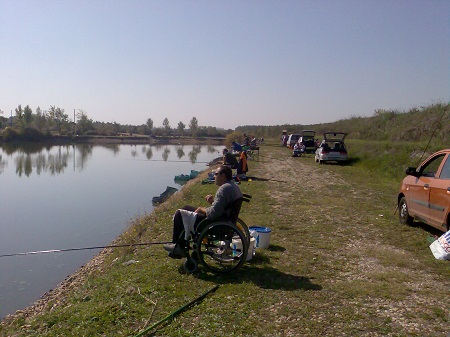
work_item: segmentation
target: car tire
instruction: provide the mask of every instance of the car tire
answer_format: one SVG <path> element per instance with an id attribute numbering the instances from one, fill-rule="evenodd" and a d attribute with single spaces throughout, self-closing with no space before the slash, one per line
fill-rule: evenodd
<path id="1" fill-rule="evenodd" d="M 413 219 L 409 214 L 408 208 L 405 197 L 402 197 L 399 202 L 398 206 L 399 212 L 399 222 L 402 224 L 408 225 L 412 225 L 413 223 Z"/>

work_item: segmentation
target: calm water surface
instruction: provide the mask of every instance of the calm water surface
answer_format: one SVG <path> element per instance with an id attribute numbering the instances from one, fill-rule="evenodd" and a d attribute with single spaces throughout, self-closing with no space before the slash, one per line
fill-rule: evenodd
<path id="1" fill-rule="evenodd" d="M 31 147 L 12 148 L 0 147 L 0 255 L 23 252 L 108 245 L 116 237 L 124 231 L 132 218 L 153 211 L 151 199 L 164 191 L 167 186 L 182 188 L 173 181 L 175 175 L 187 174 L 192 170 L 204 170 L 207 163 L 219 155 L 218 149 L 210 146 L 177 146 L 115 145 L 103 146 L 81 145 L 43 147 L 39 144 Z M 0 318 L 32 303 L 95 255 L 99 250 L 78 251 L 8 257 L 0 257 Z"/>

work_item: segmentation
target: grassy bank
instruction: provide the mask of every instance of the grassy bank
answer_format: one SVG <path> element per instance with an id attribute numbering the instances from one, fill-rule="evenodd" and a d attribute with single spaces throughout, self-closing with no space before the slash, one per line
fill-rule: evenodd
<path id="1" fill-rule="evenodd" d="M 220 286 L 218 290 L 171 321 L 161 325 L 149 335 L 169 336 L 446 336 L 450 325 L 449 309 L 450 263 L 435 260 L 428 247 L 427 237 L 437 232 L 423 225 L 408 227 L 399 225 L 394 213 L 399 180 L 394 171 L 384 172 L 396 159 L 382 143 L 372 144 L 375 153 L 365 158 L 364 145 L 357 142 L 348 144 L 356 157 L 352 166 L 316 165 L 312 157 L 292 158 L 289 151 L 275 143 L 261 147 L 260 162 L 249 162 L 252 180 L 240 185 L 242 192 L 253 195 L 252 203 L 243 205 L 241 217 L 248 225 L 268 226 L 272 229 L 271 248 L 257 251 L 257 255 L 234 274 L 221 276 L 205 273 L 190 276 L 182 272 L 180 261 L 169 259 L 160 245 L 112 250 L 103 253 L 81 273 L 66 282 L 65 290 L 43 303 L 38 314 L 26 311 L 2 322 L 0 336 L 133 336 L 216 285 Z M 203 196 L 215 192 L 215 185 L 200 184 L 206 173 L 190 182 L 166 204 L 156 209 L 153 213 L 134 220 L 129 229 L 119 240 L 123 242 L 156 242 L 169 240 L 171 235 L 171 217 L 176 209 L 186 204 L 204 205 Z M 378 169 L 376 163 L 368 163 L 373 156 L 384 158 L 386 169 Z"/>

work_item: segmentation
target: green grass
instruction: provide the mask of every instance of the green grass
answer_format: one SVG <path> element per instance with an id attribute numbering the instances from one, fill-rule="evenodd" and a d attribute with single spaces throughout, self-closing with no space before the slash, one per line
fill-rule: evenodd
<path id="1" fill-rule="evenodd" d="M 446 336 L 450 322 L 448 311 L 449 262 L 435 260 L 429 250 L 427 238 L 433 230 L 423 225 L 412 227 L 399 225 L 394 211 L 400 179 L 394 174 L 384 172 L 364 158 L 361 143 L 359 151 L 351 142 L 351 147 L 361 159 L 348 166 L 315 164 L 312 156 L 291 159 L 289 151 L 274 143 L 261 147 L 261 162 L 250 162 L 251 176 L 258 178 L 240 185 L 242 192 L 253 195 L 252 202 L 244 203 L 240 216 L 247 224 L 271 227 L 271 248 L 257 251 L 257 255 L 234 274 L 220 276 L 205 272 L 194 275 L 185 274 L 181 267 L 181 260 L 170 260 L 160 246 L 116 249 L 104 257 L 103 263 L 78 286 L 68 290 L 65 297 L 55 299 L 39 314 L 30 318 L 21 317 L 1 324 L 0 336 L 133 336 L 218 284 L 219 289 L 172 320 L 162 324 L 153 333 L 158 336 L 373 336 Z M 124 242 L 143 242 L 170 240 L 173 211 L 186 204 L 204 204 L 203 195 L 215 193 L 216 186 L 199 183 L 206 173 L 152 213 L 133 220 L 128 231 L 120 238 Z M 391 156 L 390 160 L 395 160 L 395 155 L 382 155 L 385 143 L 372 144 L 375 156 Z M 127 264 L 131 260 L 139 262 Z"/>

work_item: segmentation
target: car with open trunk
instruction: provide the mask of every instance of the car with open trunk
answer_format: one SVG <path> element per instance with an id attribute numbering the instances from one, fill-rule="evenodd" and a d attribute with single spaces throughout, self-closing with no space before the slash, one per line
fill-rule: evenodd
<path id="1" fill-rule="evenodd" d="M 324 139 L 319 146 L 315 152 L 315 161 L 320 164 L 327 162 L 335 162 L 343 164 L 348 162 L 348 153 L 347 148 L 344 141 L 348 133 L 340 132 L 332 132 L 330 131 L 323 133 Z"/>

